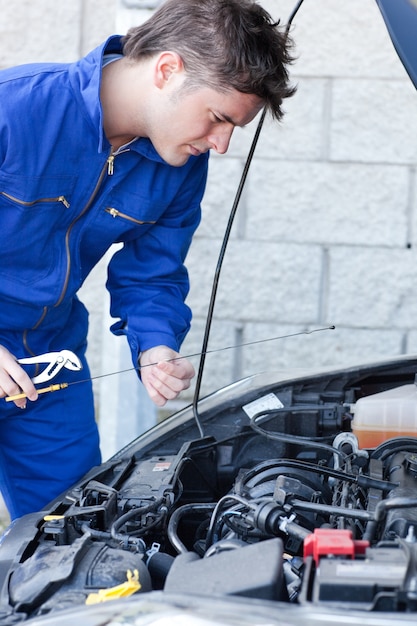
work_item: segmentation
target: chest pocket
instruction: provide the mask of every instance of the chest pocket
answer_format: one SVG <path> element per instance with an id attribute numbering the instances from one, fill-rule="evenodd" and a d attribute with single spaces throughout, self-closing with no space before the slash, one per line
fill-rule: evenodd
<path id="1" fill-rule="evenodd" d="M 134 192 L 116 188 L 112 192 L 104 197 L 91 213 L 87 227 L 83 233 L 83 248 L 92 246 L 102 254 L 103 250 L 107 249 L 112 243 L 125 242 L 140 238 L 161 219 L 169 204 L 160 193 L 154 193 L 148 196 L 137 191 Z"/>
<path id="2" fill-rule="evenodd" d="M 104 210 L 114 218 L 118 218 L 122 220 L 126 220 L 128 223 L 137 225 L 138 226 L 149 224 L 151 225 L 156 223 L 157 220 L 141 220 L 131 215 L 129 215 L 113 207 L 108 207 Z"/>
<path id="3" fill-rule="evenodd" d="M 55 268 L 59 268 L 59 257 L 64 253 L 65 243 L 65 233 L 71 221 L 71 199 L 76 177 L 22 177 L 0 174 L 0 274 L 24 284 L 30 284 L 46 276 Z"/>

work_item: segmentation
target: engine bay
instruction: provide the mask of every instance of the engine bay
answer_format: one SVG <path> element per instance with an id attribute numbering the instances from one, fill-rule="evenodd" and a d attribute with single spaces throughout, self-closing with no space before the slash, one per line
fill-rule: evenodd
<path id="1" fill-rule="evenodd" d="M 41 514 L 17 520 L 1 540 L 0 565 L 4 580 L 1 595 L 1 623 L 8 624 L 77 605 L 157 590 L 176 593 L 245 597 L 308 606 L 331 606 L 368 611 L 416 612 L 417 606 L 417 438 L 399 433 L 372 447 L 362 448 L 352 426 L 360 399 L 379 400 L 381 392 L 394 391 L 393 409 L 400 401 L 399 390 L 413 391 L 415 363 L 411 362 L 397 371 L 358 371 L 263 386 L 255 392 L 236 389 L 227 397 L 213 397 L 201 412 L 205 430 L 204 437 L 196 437 L 191 410 L 185 410 L 177 420 L 167 420 L 156 433 L 137 440 L 94 471 Z"/>

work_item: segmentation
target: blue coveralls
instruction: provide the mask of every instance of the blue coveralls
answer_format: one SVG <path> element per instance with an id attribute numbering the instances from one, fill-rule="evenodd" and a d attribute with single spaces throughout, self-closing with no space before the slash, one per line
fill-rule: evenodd
<path id="1" fill-rule="evenodd" d="M 109 264 L 108 288 L 111 296 L 111 315 L 117 319 L 110 330 L 127 336 L 135 366 L 140 352 L 159 344 L 178 350 L 190 326 L 191 312 L 184 302 L 189 286 L 184 261 L 194 232 L 200 222 L 200 204 L 206 182 L 208 154 L 192 158 L 182 167 L 173 168 L 162 160 L 148 139 L 139 138 L 114 153 L 104 134 L 99 96 L 103 54 L 121 53 L 120 36 L 115 36 L 75 64 L 33 64 L 0 71 L 0 342 L 18 358 L 63 349 L 73 350 L 85 364 L 80 373 L 63 370 L 53 382 L 83 380 L 90 377 L 85 357 L 89 313 L 75 295 L 92 268 L 114 242 L 124 242 Z M 12 518 L 40 509 L 100 461 L 98 435 L 94 415 L 91 382 L 84 382 L 55 393 L 41 395 L 37 402 L 28 402 L 24 411 L 0 398 L 0 469 L 1 489 Z"/>

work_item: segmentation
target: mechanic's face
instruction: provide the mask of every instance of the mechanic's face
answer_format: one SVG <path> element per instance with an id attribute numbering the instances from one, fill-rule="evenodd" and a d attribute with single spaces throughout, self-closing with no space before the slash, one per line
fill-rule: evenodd
<path id="1" fill-rule="evenodd" d="M 191 155 L 197 156 L 212 149 L 221 155 L 227 151 L 234 128 L 244 126 L 254 119 L 263 106 L 263 101 L 258 97 L 251 94 L 245 94 L 232 89 L 224 94 L 207 87 L 200 87 L 189 92 L 180 88 L 167 94 L 166 100 L 162 101 L 161 106 L 154 113 L 151 125 L 148 125 L 148 135 L 157 151 L 163 159 L 171 165 L 178 166 L 184 165 Z"/>

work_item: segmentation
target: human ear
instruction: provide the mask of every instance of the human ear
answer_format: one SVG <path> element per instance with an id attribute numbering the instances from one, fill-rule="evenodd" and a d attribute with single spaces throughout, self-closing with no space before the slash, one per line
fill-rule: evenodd
<path id="1" fill-rule="evenodd" d="M 154 81 L 156 86 L 161 89 L 170 81 L 177 76 L 179 76 L 184 71 L 184 67 L 182 59 L 178 53 L 169 51 L 161 52 L 156 59 L 154 69 Z"/>

